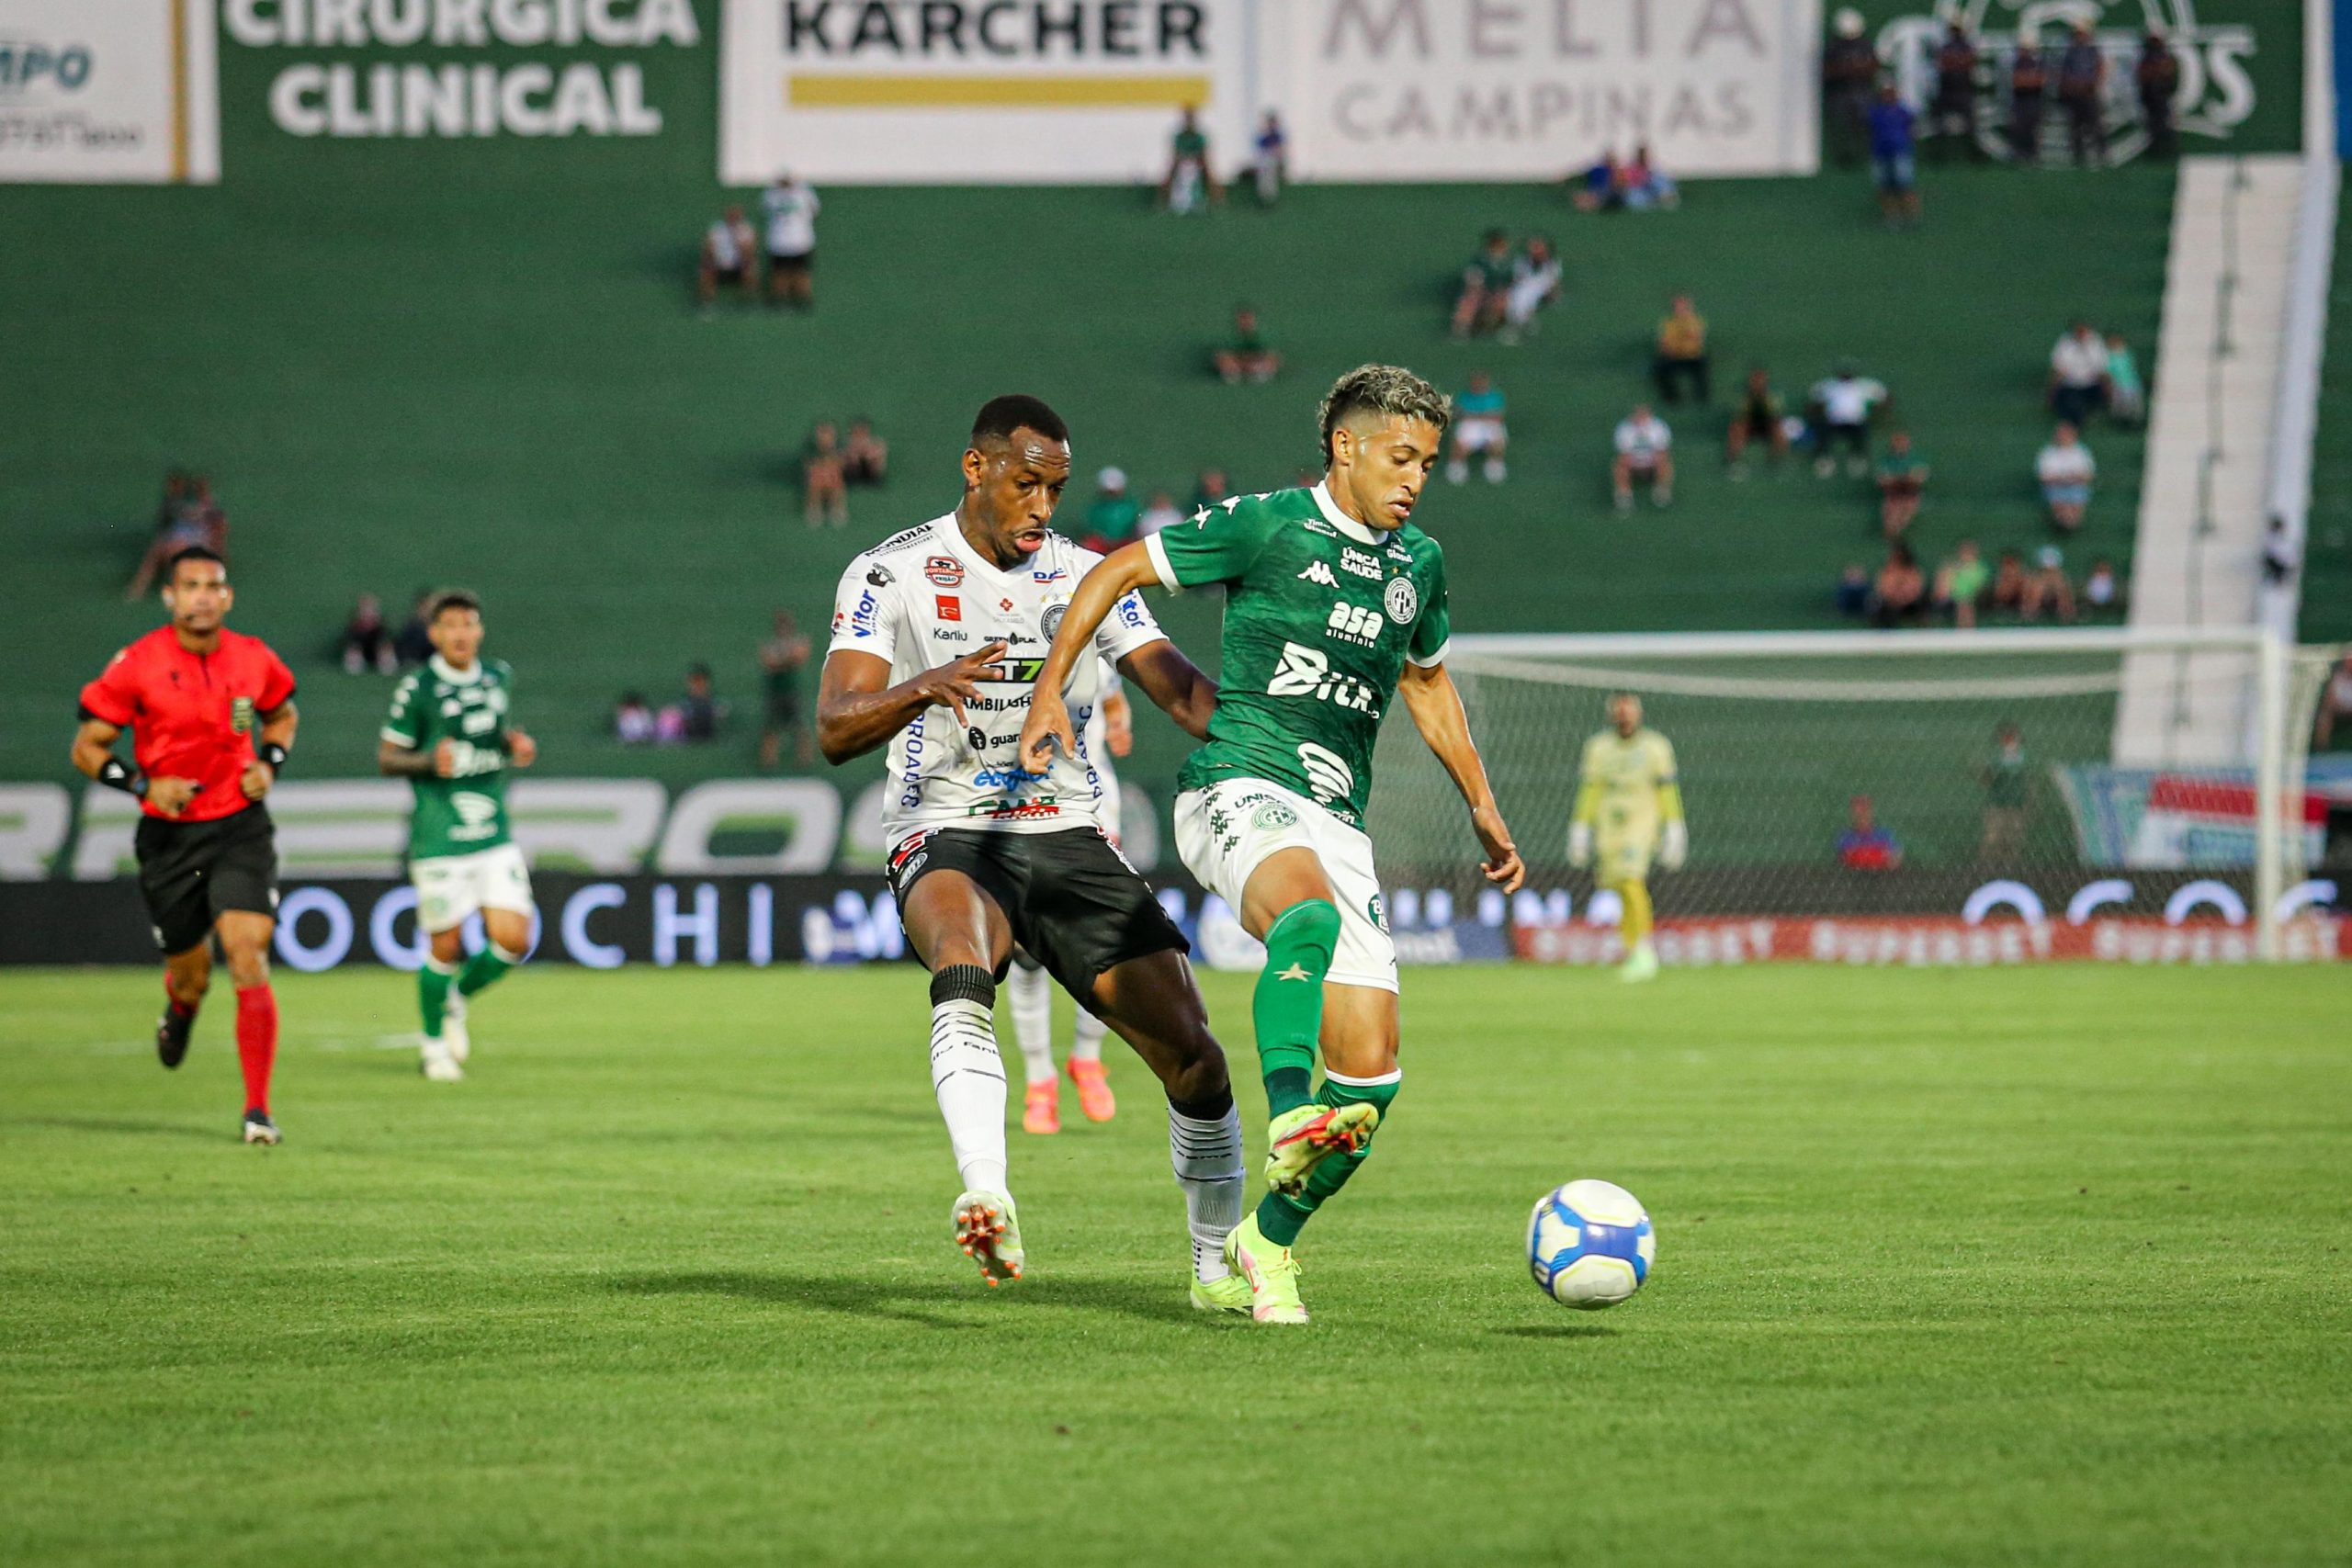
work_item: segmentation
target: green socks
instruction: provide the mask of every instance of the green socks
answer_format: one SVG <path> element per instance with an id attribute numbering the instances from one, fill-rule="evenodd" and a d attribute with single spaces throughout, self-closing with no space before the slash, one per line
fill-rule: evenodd
<path id="1" fill-rule="evenodd" d="M 418 970 L 419 1001 L 423 1032 L 427 1039 L 438 1040 L 442 1034 L 448 990 L 460 973 L 455 964 L 444 964 L 427 953 Z"/>
<path id="2" fill-rule="evenodd" d="M 1341 922 L 1336 907 L 1325 899 L 1308 899 L 1287 908 L 1275 919 L 1266 934 L 1267 959 L 1253 993 L 1253 1024 L 1272 1117 L 1309 1103 L 1323 1001 L 1323 983 L 1331 964 Z"/>
<path id="3" fill-rule="evenodd" d="M 1275 1246 L 1291 1247 L 1309 1218 L 1347 1183 L 1358 1167 L 1369 1156 L 1369 1140 L 1364 1148 L 1352 1154 L 1335 1154 L 1323 1160 L 1309 1176 L 1305 1192 L 1295 1198 L 1269 1191 L 1258 1206 L 1256 1216 L 1260 1231 Z M 1358 1103 L 1370 1103 L 1379 1111 L 1383 1126 L 1400 1088 L 1401 1073 L 1392 1073 L 1376 1079 L 1349 1079 L 1328 1076 L 1315 1101 L 1333 1108 Z"/>
<path id="4" fill-rule="evenodd" d="M 457 986 L 461 995 L 470 997 L 498 980 L 520 962 L 520 956 L 508 954 L 494 942 L 485 942 L 484 946 L 469 959 L 458 976 Z"/>

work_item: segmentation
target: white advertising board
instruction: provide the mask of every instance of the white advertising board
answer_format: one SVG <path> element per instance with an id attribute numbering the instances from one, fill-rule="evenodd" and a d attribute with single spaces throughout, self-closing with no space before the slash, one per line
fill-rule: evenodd
<path id="1" fill-rule="evenodd" d="M 215 10 L 212 0 L 0 0 L 0 183 L 217 183 L 220 163 Z"/>

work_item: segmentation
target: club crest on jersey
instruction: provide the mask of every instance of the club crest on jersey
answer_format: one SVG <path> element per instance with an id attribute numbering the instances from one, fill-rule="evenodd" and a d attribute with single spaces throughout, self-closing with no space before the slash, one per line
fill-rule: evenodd
<path id="1" fill-rule="evenodd" d="M 943 588 L 953 588 L 961 584 L 965 574 L 963 565 L 952 556 L 933 556 L 926 560 L 923 570 L 926 580 L 935 586 Z"/>
<path id="2" fill-rule="evenodd" d="M 1408 625 L 1415 619 L 1419 606 L 1418 592 L 1410 578 L 1400 576 L 1389 581 L 1384 594 L 1384 604 L 1389 619 L 1400 625 Z"/>
<path id="3" fill-rule="evenodd" d="M 232 728 L 233 732 L 243 734 L 250 732 L 254 727 L 255 705 L 253 697 L 240 696 L 232 700 Z"/>
<path id="4" fill-rule="evenodd" d="M 1046 608 L 1041 618 L 1041 628 L 1044 636 L 1049 643 L 1055 637 L 1066 615 L 1068 605 L 1061 604 L 1055 604 Z"/>
<path id="5" fill-rule="evenodd" d="M 934 596 L 936 619 L 943 621 L 961 622 L 960 596 L 942 593 Z"/>

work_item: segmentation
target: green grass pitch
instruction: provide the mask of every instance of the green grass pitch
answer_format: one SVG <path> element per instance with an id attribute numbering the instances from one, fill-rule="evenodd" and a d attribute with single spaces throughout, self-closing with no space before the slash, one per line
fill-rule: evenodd
<path id="1" fill-rule="evenodd" d="M 1895 973 L 1793 967 L 1676 975 L 1636 993 L 1602 976 L 1517 969 L 1408 973 L 1407 1090 L 1364 1177 L 1305 1237 L 1312 1328 L 1283 1333 L 1193 1314 L 1182 1293 L 1182 1219 L 1157 1097 L 1131 1055 L 1114 1061 L 1120 1120 L 1013 1145 L 1032 1278 L 990 1295 L 945 1239 L 955 1179 L 925 1081 L 922 986 L 915 972 L 526 972 L 477 1006 L 474 1077 L 429 1088 L 389 1041 L 410 1023 L 408 987 L 390 975 L 282 977 L 281 1150 L 239 1147 L 231 1010 L 220 994 L 180 1074 L 158 1070 L 141 1038 L 159 987 L 145 973 L 18 973 L 0 979 L 0 1562 L 47 1563 L 1114 1562 L 2341 1563 L 2352 1536 L 2352 975 L 2342 971 Z M 1558 1180 L 1614 1179 L 1646 1201 L 1660 1232 L 1658 1270 L 1632 1304 L 1586 1316 L 1547 1303 L 1520 1261 L 1527 1208 Z M 1210 976 L 1209 995 L 1259 1121 L 1242 978 Z"/>

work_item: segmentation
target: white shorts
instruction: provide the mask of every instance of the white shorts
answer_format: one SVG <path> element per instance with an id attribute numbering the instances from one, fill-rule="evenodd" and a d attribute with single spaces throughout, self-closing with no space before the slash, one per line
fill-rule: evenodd
<path id="1" fill-rule="evenodd" d="M 494 909 L 529 915 L 534 908 L 526 862 L 520 846 L 512 842 L 473 853 L 412 860 L 409 874 L 418 895 L 418 922 L 424 932 L 436 934 L 456 927 L 480 909 Z"/>
<path id="2" fill-rule="evenodd" d="M 1179 795 L 1173 813 L 1178 851 L 1186 868 L 1239 913 L 1248 879 L 1261 862 L 1278 851 L 1302 847 L 1315 852 L 1337 897 L 1340 929 L 1329 982 L 1398 991 L 1397 964 L 1368 837 L 1308 800 L 1278 784 L 1257 779 L 1231 779 Z"/>
<path id="3" fill-rule="evenodd" d="M 1476 453 L 1504 446 L 1507 439 L 1504 421 L 1488 416 L 1470 416 L 1460 419 L 1456 423 L 1455 432 L 1459 450 L 1465 454 Z"/>

